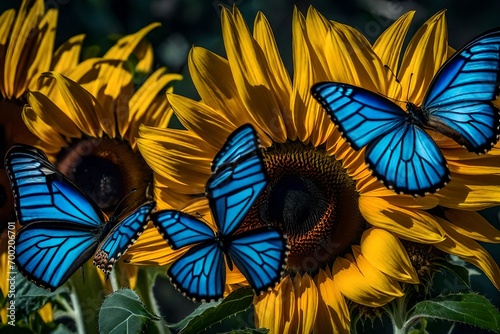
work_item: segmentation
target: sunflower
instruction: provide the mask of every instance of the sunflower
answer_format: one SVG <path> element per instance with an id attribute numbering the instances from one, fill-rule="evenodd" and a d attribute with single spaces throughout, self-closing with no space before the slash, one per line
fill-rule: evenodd
<path id="1" fill-rule="evenodd" d="M 136 138 L 139 125 L 143 123 L 151 126 L 166 127 L 172 114 L 168 102 L 157 95 L 173 81 L 181 79 L 180 75 L 166 73 L 166 68 L 158 68 L 134 93 L 133 76 L 126 61 L 148 32 L 158 25 L 152 24 L 134 34 L 124 37 L 101 58 L 90 59 L 83 62 L 66 76 L 54 71 L 43 73 L 40 80 L 40 88 L 29 92 L 27 98 L 29 105 L 25 107 L 22 115 L 26 125 L 39 139 L 38 146 L 48 154 L 49 159 L 67 176 L 78 184 L 84 191 L 90 195 L 105 213 L 112 214 L 118 203 L 125 198 L 122 205 L 130 210 L 143 203 L 147 197 L 152 175 L 136 148 Z M 136 189 L 135 193 L 131 194 L 132 189 Z"/>
<path id="2" fill-rule="evenodd" d="M 189 71 L 202 101 L 170 94 L 168 100 L 186 130 L 162 129 L 144 126 L 140 130 L 139 148 L 155 175 L 155 194 L 159 208 L 182 209 L 188 213 L 201 212 L 208 221 L 212 221 L 207 201 L 200 198 L 210 174 L 210 163 L 230 133 L 242 124 L 251 123 L 258 131 L 264 150 L 265 165 L 270 179 L 269 184 L 243 223 L 246 229 L 272 224 L 287 233 L 290 249 L 286 275 L 273 290 L 255 298 L 256 327 L 268 327 L 273 332 L 349 332 L 350 324 L 349 304 L 378 308 L 403 295 L 405 284 L 416 284 L 429 277 L 429 261 L 440 251 L 458 255 L 481 268 L 496 286 L 500 286 L 497 264 L 474 240 L 498 242 L 498 233 L 483 218 L 480 225 L 471 226 L 470 218 L 479 219 L 479 214 L 471 211 L 459 218 L 459 208 L 442 209 L 443 203 L 440 195 L 415 198 L 390 191 L 373 178 L 364 161 L 363 153 L 352 150 L 308 91 L 314 83 L 326 80 L 352 83 L 398 99 L 410 80 L 396 84 L 393 74 L 386 68 L 397 68 L 403 40 L 414 13 L 405 14 L 383 33 L 373 46 L 354 28 L 325 19 L 312 7 L 305 17 L 295 9 L 293 17 L 293 79 L 288 73 L 283 64 L 268 22 L 262 13 L 257 14 L 251 34 L 238 9 L 231 11 L 222 8 L 222 27 L 227 59 L 200 47 L 194 47 L 189 54 Z M 420 63 L 412 62 L 418 53 L 431 54 L 446 35 L 443 29 L 443 13 L 438 13 L 421 28 L 410 43 L 403 59 L 404 67 L 414 66 L 407 73 L 416 72 Z M 148 230 L 128 253 L 131 262 L 171 264 L 180 254 L 164 247 L 156 231 Z M 228 284 L 245 283 L 243 276 L 232 272 Z M 412 87 L 420 87 L 424 76 L 413 75 Z M 482 207 L 499 204 L 490 196 Z M 418 102 L 412 94 L 409 100 Z M 456 199 L 464 196 L 455 194 Z"/>

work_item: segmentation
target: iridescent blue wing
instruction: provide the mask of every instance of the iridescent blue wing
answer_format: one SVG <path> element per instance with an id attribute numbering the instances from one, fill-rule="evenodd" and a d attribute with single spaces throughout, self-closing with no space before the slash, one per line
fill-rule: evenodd
<path id="1" fill-rule="evenodd" d="M 171 266 L 168 271 L 168 275 L 175 287 L 190 298 L 201 301 L 206 301 L 217 300 L 223 297 L 226 273 L 225 271 L 224 256 L 223 252 L 213 239 L 202 243 L 191 248 L 176 261 Z"/>
<path id="2" fill-rule="evenodd" d="M 151 211 L 155 208 L 156 204 L 155 202 L 147 202 L 126 217 L 115 226 L 113 228 L 99 246 L 94 258 L 94 264 L 108 276 L 114 264 L 138 238 L 146 227 L 148 223 Z M 111 222 L 106 223 L 110 224 Z"/>
<path id="3" fill-rule="evenodd" d="M 456 52 L 441 68 L 434 78 L 424 99 L 422 109 L 429 114 L 429 126 L 452 138 L 471 152 L 483 153 L 489 150 L 498 140 L 500 124 L 499 110 L 490 102 L 499 96 L 500 74 L 500 30 L 496 29 L 481 35 Z"/>
<path id="4" fill-rule="evenodd" d="M 446 164 L 446 161 L 438 147 L 433 140 L 425 131 L 418 127 L 410 124 L 405 124 L 399 128 L 377 138 L 367 146 L 365 154 L 365 159 L 372 170 L 373 175 L 382 180 L 388 188 L 400 193 L 423 196 L 427 193 L 432 193 L 443 187 L 450 179 L 449 171 Z"/>
<path id="5" fill-rule="evenodd" d="M 359 150 L 375 139 L 392 131 L 401 127 L 407 118 L 407 113 L 398 106 L 390 101 L 372 92 L 359 87 L 346 84 L 330 82 L 321 82 L 316 84 L 311 88 L 311 92 L 314 98 L 319 101 L 333 121 L 338 127 L 341 134 L 350 144 L 355 150 Z"/>
<path id="6" fill-rule="evenodd" d="M 173 249 L 178 249 L 193 244 L 209 240 L 213 240 L 215 236 L 213 230 L 207 225 L 201 221 L 190 215 L 179 211 L 171 210 L 163 210 L 152 213 L 150 219 L 157 228 L 163 237 Z"/>
<path id="7" fill-rule="evenodd" d="M 256 293 L 267 290 L 267 288 L 272 287 L 280 280 L 286 260 L 287 252 L 287 246 L 285 237 L 276 230 L 268 228 L 262 228 L 233 235 L 230 246 L 228 248 L 229 256 L 236 266 L 248 281 Z"/>
<path id="8" fill-rule="evenodd" d="M 94 229 L 99 227 L 104 219 L 101 211 L 90 197 L 80 190 L 72 181 L 67 178 L 48 162 L 47 158 L 43 152 L 33 147 L 25 145 L 15 145 L 8 152 L 6 156 L 6 166 L 15 199 L 16 212 L 19 223 L 23 226 L 34 222 L 51 221 L 59 221 L 67 223 L 71 223 L 80 228 L 87 229 Z"/>
<path id="9" fill-rule="evenodd" d="M 75 228 L 74 224 L 63 224 L 59 222 L 51 222 L 45 221 L 42 223 L 38 222 L 29 224 L 18 231 L 16 238 L 16 256 L 15 260 L 18 270 L 35 283 L 40 286 L 50 290 L 54 290 L 60 286 L 80 267 L 91 258 L 97 247 L 99 239 L 99 234 L 95 231 Z"/>
<path id="10" fill-rule="evenodd" d="M 220 231 L 224 235 L 228 235 L 232 233 L 237 229 L 260 194 L 267 184 L 267 180 L 260 151 L 253 151 L 253 154 L 248 155 L 234 163 L 226 163 L 213 174 L 207 183 L 207 187 L 206 191 L 207 195 L 214 219 Z"/>
<path id="11" fill-rule="evenodd" d="M 253 127 L 249 124 L 245 124 L 234 131 L 227 139 L 224 145 L 212 161 L 211 169 L 213 173 L 221 166 L 227 163 L 230 163 L 235 161 L 249 153 L 258 150 L 260 145 L 257 134 Z"/>

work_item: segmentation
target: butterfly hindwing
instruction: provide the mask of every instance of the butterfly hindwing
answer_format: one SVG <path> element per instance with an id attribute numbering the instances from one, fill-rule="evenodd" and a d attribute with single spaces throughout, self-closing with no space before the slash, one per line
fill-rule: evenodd
<path id="1" fill-rule="evenodd" d="M 398 193 L 404 193 L 414 195 L 424 195 L 428 192 L 433 192 L 442 187 L 450 180 L 449 171 L 446 165 L 446 161 L 438 147 L 429 135 L 422 129 L 416 126 L 410 124 L 406 124 L 401 127 L 383 136 L 381 136 L 368 144 L 365 154 L 365 158 L 375 176 L 383 181 L 388 188 L 392 189 Z"/>
<path id="2" fill-rule="evenodd" d="M 500 30 L 496 29 L 481 35 L 456 52 L 441 68 L 434 78 L 423 101 L 422 109 L 429 114 L 432 126 L 442 133 L 454 139 L 472 152 L 483 153 L 491 148 L 498 140 L 500 121 L 499 110 L 490 102 L 498 97 L 500 84 Z"/>
<path id="3" fill-rule="evenodd" d="M 224 262 L 224 255 L 219 245 L 213 240 L 208 240 L 191 248 L 176 261 L 171 266 L 167 272 L 172 282 L 181 292 L 186 294 L 187 296 L 196 300 L 205 301 L 217 300 L 223 297 L 224 288 L 226 276 L 226 270 Z"/>
<path id="4" fill-rule="evenodd" d="M 19 144 L 9 150 L 6 156 L 6 165 L 15 199 L 16 212 L 19 222 L 22 226 L 34 221 L 60 221 L 69 222 L 79 225 L 83 228 L 92 229 L 98 227 L 104 218 L 101 211 L 87 195 L 81 192 L 75 184 L 68 179 L 49 163 L 44 153 L 36 148 Z"/>
<path id="5" fill-rule="evenodd" d="M 59 222 L 45 222 L 43 223 L 34 223 L 24 227 L 19 230 L 16 237 L 16 256 L 15 260 L 18 270 L 31 280 L 36 284 L 50 290 L 54 290 L 61 285 L 80 267 L 91 258 L 97 247 L 98 243 L 98 235 L 96 231 L 76 229 L 74 225 L 66 225 Z"/>
<path id="6" fill-rule="evenodd" d="M 243 274 L 254 290 L 258 293 L 274 286 L 281 278 L 283 267 L 285 262 L 287 245 L 285 237 L 276 230 L 268 228 L 261 228 L 245 232 L 239 233 L 233 236 L 228 251 L 231 259 L 237 267 Z"/>
<path id="7" fill-rule="evenodd" d="M 321 104 L 333 121 L 338 127 L 342 135 L 350 144 L 355 150 L 359 150 L 378 137 L 383 135 L 401 126 L 406 120 L 406 114 L 400 107 L 388 100 L 368 90 L 347 84 L 330 82 L 322 82 L 314 85 L 311 89 L 312 94 Z"/>
<path id="8" fill-rule="evenodd" d="M 108 275 L 110 272 L 114 264 L 138 238 L 146 227 L 148 222 L 150 213 L 156 206 L 155 202 L 147 202 L 138 208 L 113 227 L 99 246 L 96 254 L 94 258 L 94 264 Z"/>

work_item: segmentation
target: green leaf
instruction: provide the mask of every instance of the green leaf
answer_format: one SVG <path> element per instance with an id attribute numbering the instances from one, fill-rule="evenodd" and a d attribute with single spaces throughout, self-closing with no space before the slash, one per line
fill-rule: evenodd
<path id="1" fill-rule="evenodd" d="M 450 262 L 444 259 L 443 260 L 439 260 L 435 261 L 435 264 L 445 269 L 459 279 L 459 281 L 467 287 L 470 288 L 470 279 L 469 270 L 464 266 L 453 263 Z"/>
<path id="2" fill-rule="evenodd" d="M 145 323 L 154 320 L 160 320 L 161 318 L 148 312 L 140 299 L 135 292 L 129 289 L 123 289 L 117 291 L 106 298 L 99 312 L 99 332 L 104 333 L 140 333 Z"/>
<path id="3" fill-rule="evenodd" d="M 14 300 L 16 312 L 16 319 L 21 319 L 19 318 L 27 319 L 29 315 L 37 310 L 44 305 L 53 297 L 58 293 L 54 292 L 50 292 L 37 286 L 33 283 L 29 281 L 21 274 L 18 271 L 15 277 L 15 287 L 14 298 L 6 297 L 9 299 L 8 303 Z M 56 291 L 61 292 L 66 291 L 63 289 L 59 289 Z"/>
<path id="4" fill-rule="evenodd" d="M 192 317 L 190 315 L 190 320 L 187 325 L 180 330 L 179 334 L 193 334 L 202 332 L 215 325 L 218 324 L 227 319 L 247 310 L 252 305 L 254 293 L 252 289 L 248 288 L 241 288 L 229 294 L 221 303 L 215 306 L 206 306 L 204 311 L 199 309 L 205 304 L 202 304 L 195 312 L 198 314 Z"/>
<path id="5" fill-rule="evenodd" d="M 190 314 L 187 316 L 182 320 L 174 324 L 169 325 L 170 328 L 176 331 L 180 331 L 188 325 L 190 321 L 202 314 L 207 310 L 211 308 L 213 308 L 217 306 L 221 303 L 221 301 L 217 301 L 215 302 L 203 303 L 198 307 Z"/>
<path id="6" fill-rule="evenodd" d="M 465 323 L 470 325 L 500 333 L 500 313 L 485 297 L 472 293 L 465 294 L 454 294 L 438 297 L 431 300 L 424 301 L 417 304 L 412 311 L 409 322 L 417 318 L 422 317 L 432 318 Z"/>

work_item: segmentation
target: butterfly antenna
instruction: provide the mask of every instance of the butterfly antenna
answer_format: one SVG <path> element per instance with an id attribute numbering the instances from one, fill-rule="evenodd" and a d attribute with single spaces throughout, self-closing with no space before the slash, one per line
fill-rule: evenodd
<path id="1" fill-rule="evenodd" d="M 399 80 L 391 68 L 386 64 L 384 64 L 384 67 L 389 70 L 392 75 L 397 83 L 401 85 L 400 81 Z"/>
<path id="2" fill-rule="evenodd" d="M 118 210 L 119 208 L 126 199 L 131 195 L 136 192 L 136 188 L 133 188 L 130 192 L 123 197 L 117 205 L 114 211 L 112 216 L 114 217 L 118 217 L 119 216 L 128 209 L 129 206 L 126 207 L 119 211 Z"/>
<path id="3" fill-rule="evenodd" d="M 413 73 L 411 73 L 410 76 L 408 87 L 406 100 L 409 101 L 409 91 L 411 86 L 411 82 L 413 75 Z"/>

